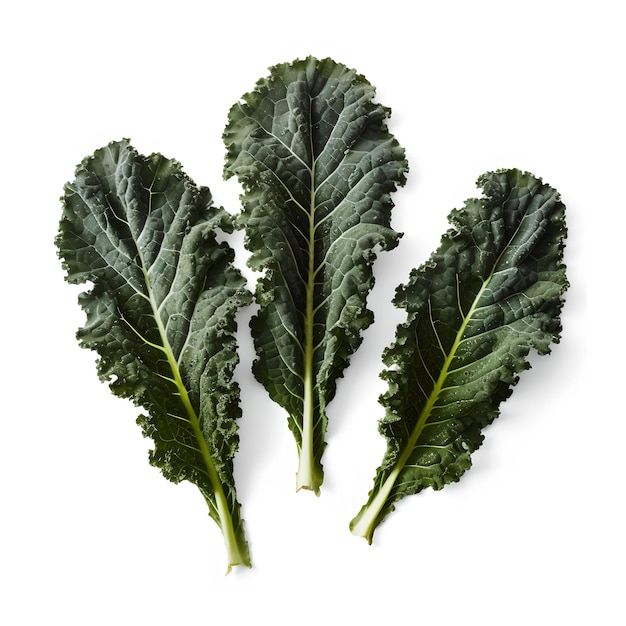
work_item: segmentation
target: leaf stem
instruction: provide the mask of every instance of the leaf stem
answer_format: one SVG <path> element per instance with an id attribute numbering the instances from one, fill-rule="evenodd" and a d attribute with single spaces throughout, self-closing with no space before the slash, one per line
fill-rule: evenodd
<path id="1" fill-rule="evenodd" d="M 223 533 L 228 561 L 227 573 L 230 572 L 232 566 L 242 564 L 250 567 L 251 565 L 247 550 L 243 551 L 237 540 L 232 517 L 222 483 L 216 469 L 209 449 L 201 428 L 200 422 L 181 376 L 180 370 L 167 336 L 166 330 L 161 319 L 143 258 L 140 251 L 139 256 L 145 280 L 146 287 L 153 314 L 162 342 L 162 346 L 157 346 L 164 353 L 173 376 L 172 382 L 176 386 L 178 394 L 187 414 L 189 423 L 196 438 L 207 472 L 212 488 L 219 520 L 219 525 Z M 205 495 L 207 503 L 211 509 L 211 504 Z"/>
<path id="2" fill-rule="evenodd" d="M 304 390 L 302 424 L 302 437 L 299 452 L 299 464 L 296 476 L 296 491 L 307 489 L 314 491 L 317 496 L 320 492 L 320 487 L 323 481 L 323 474 L 320 463 L 315 460 L 314 445 L 315 410 L 316 403 L 314 396 L 316 389 L 314 367 L 314 326 L 315 304 L 315 197 L 315 161 L 313 160 L 310 172 L 311 180 L 309 211 L 309 245 L 305 316 L 304 325 L 304 374 L 303 378 Z"/>
<path id="3" fill-rule="evenodd" d="M 374 530 L 381 520 L 380 515 L 393 489 L 398 477 L 410 458 L 429 418 L 449 373 L 451 364 L 462 341 L 468 324 L 477 307 L 479 302 L 493 275 L 493 268 L 490 275 L 483 283 L 475 297 L 469 310 L 465 315 L 459 306 L 462 320 L 453 343 L 445 357 L 440 373 L 411 433 L 407 443 L 387 477 L 378 489 L 374 488 L 370 494 L 367 502 L 351 522 L 350 527 L 352 534 L 363 537 L 371 544 Z"/>
<path id="4" fill-rule="evenodd" d="M 307 359 L 306 356 L 304 381 L 305 389 L 303 408 L 303 420 L 302 443 L 299 452 L 299 464 L 296 476 L 296 491 L 302 489 L 306 489 L 314 491 L 316 495 L 320 495 L 320 487 L 323 481 L 322 473 L 315 459 L 313 447 L 314 409 L 313 394 L 314 394 L 312 357 Z"/>
<path id="5" fill-rule="evenodd" d="M 350 529 L 351 533 L 357 536 L 365 538 L 371 545 L 374 531 L 379 522 L 379 516 L 392 490 L 401 468 L 397 464 L 379 489 L 374 489 L 370 495 L 368 501 L 350 523 Z"/>

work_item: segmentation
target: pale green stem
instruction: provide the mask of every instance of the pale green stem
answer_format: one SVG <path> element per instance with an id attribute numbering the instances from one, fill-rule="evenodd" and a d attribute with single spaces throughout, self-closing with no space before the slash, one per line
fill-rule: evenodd
<path id="1" fill-rule="evenodd" d="M 373 534 L 378 522 L 378 518 L 386 502 L 389 497 L 397 479 L 410 457 L 431 413 L 450 370 L 450 366 L 464 335 L 467 325 L 477 306 L 481 296 L 491 279 L 490 275 L 477 294 L 467 314 L 463 318 L 455 339 L 444 361 L 440 374 L 416 423 L 409 439 L 402 453 L 396 461 L 393 468 L 379 489 L 370 495 L 370 498 L 350 524 L 352 534 L 363 537 L 371 544 Z"/>
<path id="2" fill-rule="evenodd" d="M 296 490 L 304 489 L 313 490 L 318 496 L 323 479 L 322 469 L 315 460 L 314 449 L 314 434 L 315 416 L 314 412 L 316 387 L 313 362 L 314 358 L 314 341 L 315 279 L 316 275 L 314 242 L 315 234 L 315 192 L 314 188 L 315 174 L 315 162 L 311 169 L 311 188 L 309 218 L 309 250 L 304 335 L 304 375 L 303 379 L 304 389 L 301 445 L 299 451 L 299 464 L 296 479 Z"/>
<path id="3" fill-rule="evenodd" d="M 189 423 L 197 440 L 201 454 L 205 464 L 214 495 L 221 528 L 224 538 L 228 561 L 228 572 L 232 566 L 242 564 L 250 567 L 249 558 L 242 554 L 236 538 L 235 531 L 226 496 L 220 479 L 215 468 L 208 446 L 201 429 L 199 419 L 189 397 L 188 392 L 183 382 L 177 362 L 168 339 L 164 325 L 158 312 L 158 308 L 153 294 L 145 265 L 142 258 L 141 260 L 148 296 L 163 345 L 158 347 L 165 355 L 173 375 L 172 381 L 176 385 L 179 396 L 187 414 Z"/>

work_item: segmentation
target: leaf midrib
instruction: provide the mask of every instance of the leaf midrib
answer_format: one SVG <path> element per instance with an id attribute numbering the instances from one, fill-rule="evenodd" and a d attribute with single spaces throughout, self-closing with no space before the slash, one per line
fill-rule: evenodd
<path id="1" fill-rule="evenodd" d="M 439 375 L 432 389 L 413 429 L 408 441 L 387 477 L 372 502 L 370 508 L 381 510 L 390 494 L 398 477 L 406 465 L 416 445 L 442 389 L 445 381 L 450 371 L 450 366 L 464 337 L 467 326 L 478 307 L 482 295 L 491 282 L 503 257 L 508 250 L 520 230 L 525 217 L 527 213 L 524 213 L 517 226 L 515 231 L 510 237 L 498 256 L 494 260 L 490 273 L 484 280 L 467 313 L 463 313 L 459 302 L 458 307 L 463 319 L 456 334 L 455 339 L 447 354 Z M 439 337 L 433 326 L 433 330 L 439 342 Z M 457 290 L 459 286 L 457 273 Z"/>
<path id="2" fill-rule="evenodd" d="M 314 446 L 315 404 L 314 396 L 317 385 L 314 369 L 314 353 L 315 349 L 313 337 L 314 330 L 315 302 L 315 281 L 317 274 L 315 259 L 315 233 L 316 229 L 315 216 L 316 190 L 316 161 L 313 150 L 313 125 L 311 117 L 312 106 L 310 102 L 309 111 L 309 134 L 311 161 L 311 165 L 309 169 L 310 179 L 310 187 L 308 221 L 309 230 L 308 235 L 308 261 L 304 321 L 303 382 L 304 388 L 301 441 L 296 489 L 307 488 L 319 492 L 316 476 Z"/>
<path id="3" fill-rule="evenodd" d="M 173 378 L 169 379 L 175 386 L 187 415 L 187 422 L 190 426 L 198 444 L 198 449 L 202 457 L 215 498 L 215 504 L 204 495 L 208 506 L 215 510 L 221 522 L 221 526 L 225 536 L 233 534 L 232 520 L 224 491 L 205 439 L 202 432 L 199 418 L 194 408 L 185 385 L 183 381 L 178 362 L 174 354 L 159 312 L 160 307 L 157 303 L 152 289 L 148 271 L 142 251 L 136 239 L 137 256 L 144 279 L 145 286 L 152 316 L 155 321 L 161 341 L 161 345 L 151 344 L 165 354 Z M 153 193 L 149 188 L 149 204 L 148 213 L 150 215 Z"/>

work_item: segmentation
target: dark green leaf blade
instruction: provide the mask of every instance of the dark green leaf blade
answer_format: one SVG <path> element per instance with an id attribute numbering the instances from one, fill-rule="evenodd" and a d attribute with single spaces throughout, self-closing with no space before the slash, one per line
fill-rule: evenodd
<path id="1" fill-rule="evenodd" d="M 232 266 L 233 252 L 226 244 L 216 242 L 216 229 L 232 230 L 232 221 L 223 210 L 212 206 L 209 189 L 196 186 L 184 173 L 178 163 L 156 154 L 144 158 L 125 141 L 110 143 L 82 162 L 76 170 L 76 179 L 65 186 L 62 217 L 56 243 L 69 283 L 93 283 L 93 288 L 78 297 L 88 319 L 77 335 L 81 345 L 99 353 L 98 373 L 116 395 L 131 399 L 148 412 L 137 420 L 146 435 L 155 441 L 149 459 L 172 482 L 187 480 L 198 486 L 208 505 L 211 517 L 219 524 L 225 539 L 229 566 L 251 563 L 233 477 L 233 457 L 238 446 L 239 388 L 231 379 L 238 360 L 234 335 L 236 312 L 251 300 L 242 275 Z"/>
<path id="2" fill-rule="evenodd" d="M 412 272 L 408 283 L 398 289 L 394 303 L 407 311 L 407 321 L 398 327 L 395 342 L 382 355 L 387 369 L 382 375 L 390 387 L 380 400 L 387 412 L 380 424 L 380 432 L 387 440 L 387 449 L 368 501 L 351 523 L 352 532 L 371 541 L 375 528 L 393 510 L 397 500 L 428 487 L 439 489 L 458 479 L 471 465 L 470 455 L 483 443 L 482 429 L 499 415 L 499 404 L 509 396 L 520 372 L 529 367 L 527 356 L 531 350 L 547 355 L 551 343 L 560 340 L 563 295 L 568 285 L 562 258 L 566 233 L 565 208 L 556 191 L 533 176 L 513 169 L 484 174 L 477 183 L 484 189 L 484 198 L 468 200 L 463 209 L 453 211 L 449 219 L 453 227 L 443 238 L 440 246 L 427 263 Z"/>
<path id="3" fill-rule="evenodd" d="M 373 321 L 372 313 L 366 307 L 366 297 L 373 285 L 372 266 L 378 249 L 393 249 L 400 235 L 390 227 L 391 193 L 404 182 L 407 165 L 403 150 L 384 125 L 390 110 L 373 102 L 375 90 L 361 75 L 331 60 L 307 59 L 273 67 L 269 76 L 232 108 L 224 135 L 227 152 L 225 177 L 236 175 L 244 187 L 243 208 L 238 224 L 246 228 L 246 246 L 252 253 L 249 266 L 266 274 L 258 281 L 256 297 L 261 309 L 250 323 L 257 353 L 254 375 L 285 410 L 299 450 L 298 487 L 318 491 L 323 479 L 321 460 L 327 424 L 326 407 L 335 395 L 336 383 L 361 341 L 361 331 Z"/>

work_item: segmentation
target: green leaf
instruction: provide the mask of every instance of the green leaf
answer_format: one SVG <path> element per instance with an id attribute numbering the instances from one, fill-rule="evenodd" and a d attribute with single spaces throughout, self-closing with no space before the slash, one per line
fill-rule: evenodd
<path id="1" fill-rule="evenodd" d="M 75 181 L 65 185 L 62 220 L 56 242 L 69 283 L 92 283 L 94 288 L 78 297 L 86 316 L 86 324 L 76 333 L 81 345 L 99 353 L 97 368 L 101 380 L 109 382 L 113 394 L 131 399 L 148 412 L 137 420 L 146 435 L 155 440 L 149 461 L 174 483 L 185 479 L 197 485 L 207 503 L 210 515 L 220 525 L 226 545 L 229 568 L 237 564 L 251 565 L 233 479 L 233 459 L 238 443 L 236 418 L 240 416 L 238 387 L 231 378 L 238 360 L 234 335 L 236 311 L 252 299 L 239 272 L 232 266 L 233 252 L 226 244 L 216 242 L 216 229 L 232 231 L 232 221 L 223 209 L 212 207 L 209 189 L 196 186 L 183 172 L 179 164 L 160 155 L 141 156 L 124 140 L 101 149 L 77 167 Z"/>
<path id="2" fill-rule="evenodd" d="M 231 109 L 224 137 L 227 150 L 225 178 L 236 174 L 244 189 L 243 208 L 238 224 L 246 229 L 246 247 L 252 252 L 249 267 L 266 272 L 257 284 L 256 299 L 261 308 L 250 323 L 258 357 L 253 367 L 256 378 L 266 387 L 272 399 L 287 411 L 289 424 L 300 452 L 296 486 L 318 492 L 323 479 L 321 460 L 327 425 L 326 407 L 335 394 L 336 384 L 361 341 L 361 331 L 374 320 L 365 299 L 373 285 L 372 266 L 378 250 L 396 247 L 399 236 L 390 226 L 391 192 L 404 183 L 407 166 L 403 150 L 384 125 L 390 110 L 372 101 L 376 91 L 361 75 L 329 59 L 321 60 L 310 58 L 272 67 L 269 75 Z"/>
<path id="3" fill-rule="evenodd" d="M 520 372 L 530 366 L 526 358 L 531 350 L 545 355 L 560 337 L 562 297 L 568 285 L 562 258 L 566 230 L 563 205 L 557 192 L 530 174 L 512 170 L 484 174 L 477 183 L 484 189 L 484 198 L 468 200 L 463 209 L 453 211 L 449 219 L 453 227 L 442 239 L 440 246 L 427 263 L 412 272 L 408 283 L 398 289 L 394 303 L 407 311 L 407 321 L 398 327 L 395 341 L 382 356 L 388 369 L 381 375 L 388 383 L 388 390 L 380 399 L 387 412 L 379 426 L 388 443 L 382 464 L 378 469 L 368 501 L 351 523 L 351 531 L 371 542 L 374 530 L 402 497 L 429 487 L 440 489 L 459 478 L 471 466 L 470 454 L 482 444 L 482 430 L 498 416 L 500 403 L 509 396 Z"/>

